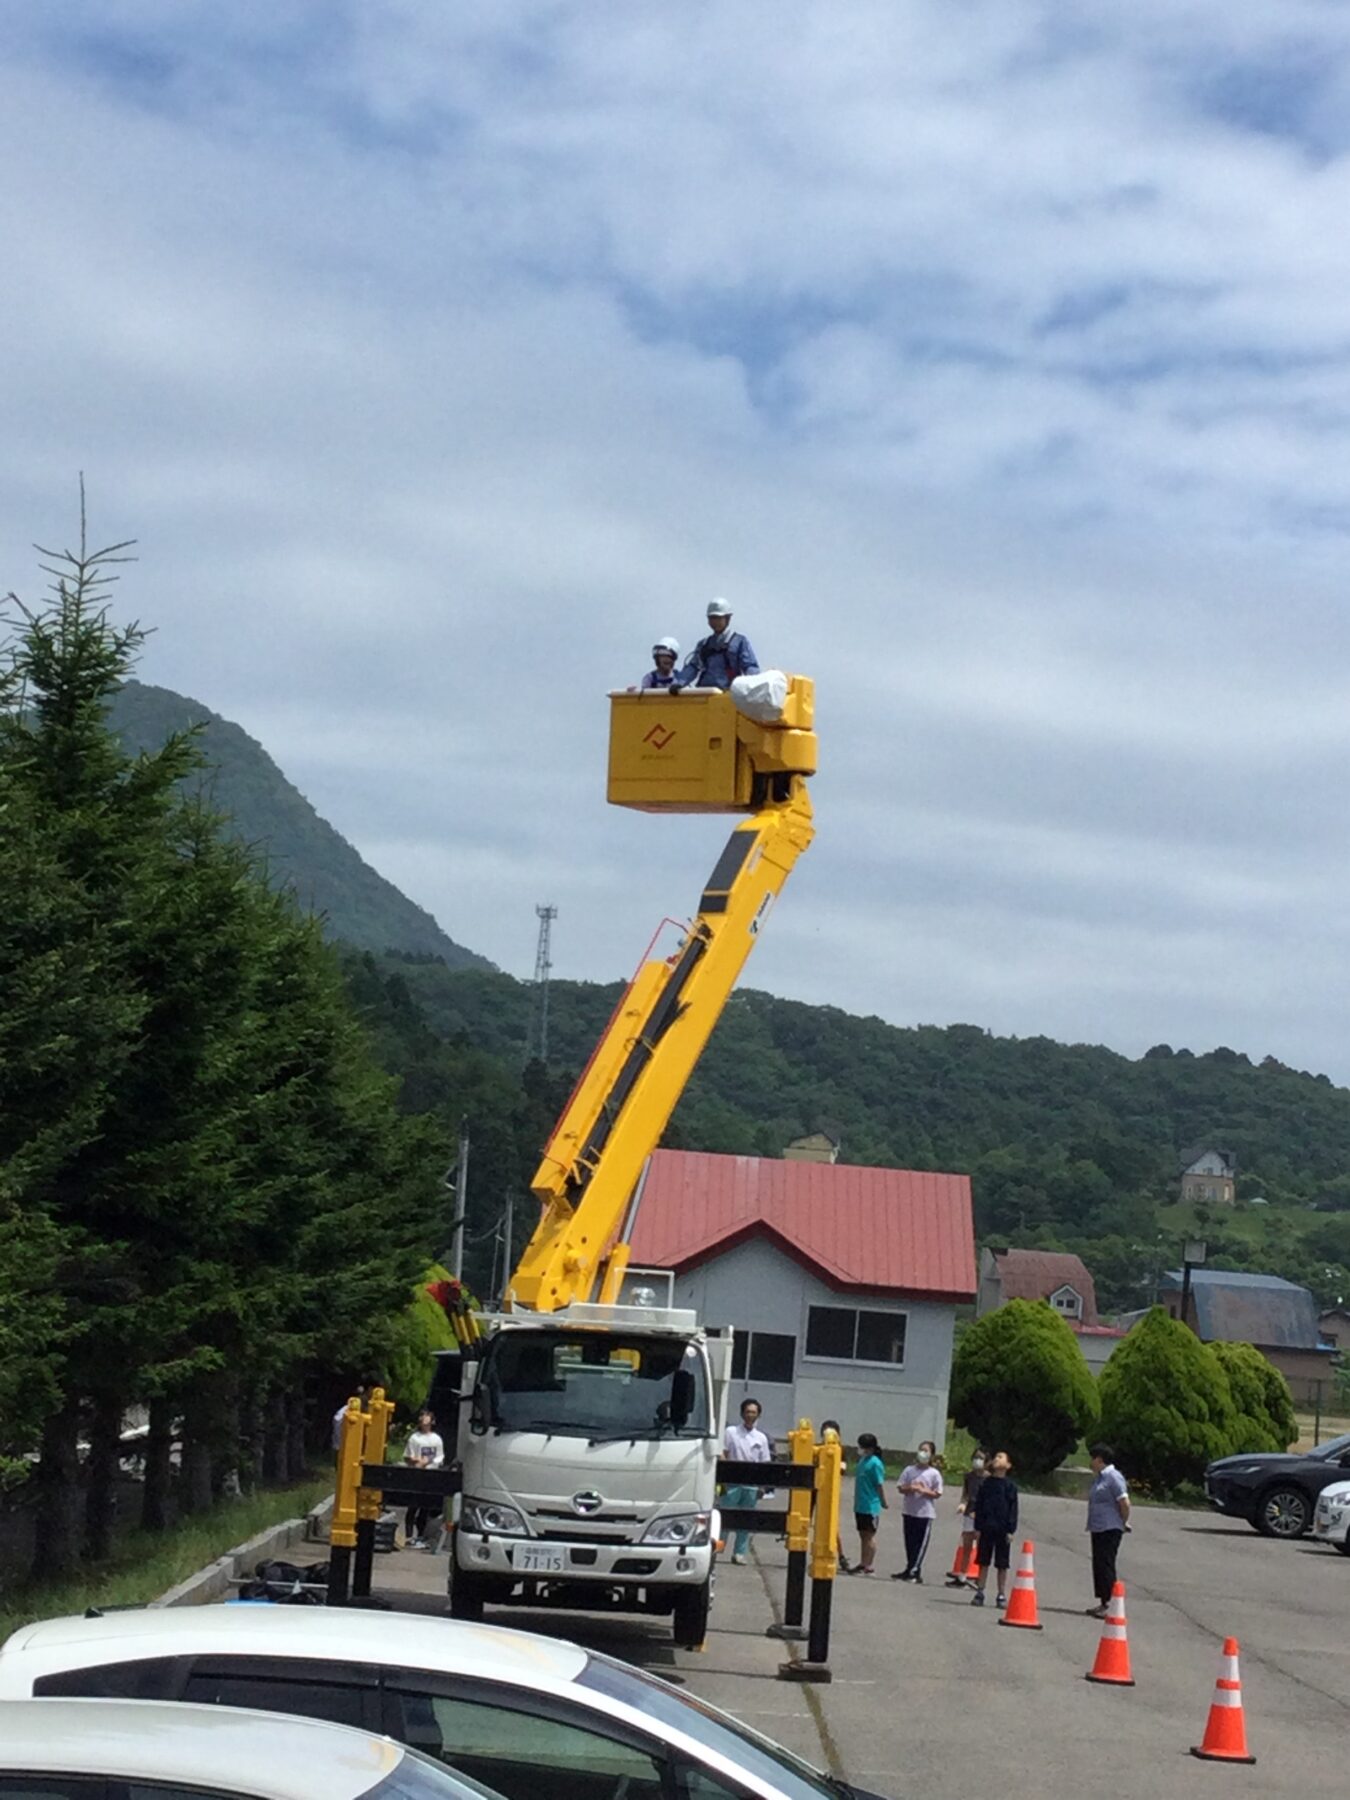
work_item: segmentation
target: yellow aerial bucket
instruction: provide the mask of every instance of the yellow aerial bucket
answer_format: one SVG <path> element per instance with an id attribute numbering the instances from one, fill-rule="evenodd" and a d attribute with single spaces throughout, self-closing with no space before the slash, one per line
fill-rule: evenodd
<path id="1" fill-rule="evenodd" d="M 650 812 L 752 812 L 764 804 L 773 777 L 810 776 L 817 766 L 817 739 L 814 730 L 814 683 L 809 677 L 792 676 L 782 718 L 769 726 L 750 720 L 737 711 L 728 692 L 715 689 L 655 690 L 612 693 L 607 799 L 610 803 Z"/>

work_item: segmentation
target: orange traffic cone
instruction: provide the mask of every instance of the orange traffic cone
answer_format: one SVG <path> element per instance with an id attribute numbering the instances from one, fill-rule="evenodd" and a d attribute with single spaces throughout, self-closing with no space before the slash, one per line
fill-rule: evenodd
<path id="1" fill-rule="evenodd" d="M 1043 1628 L 1039 1622 L 1034 1578 L 1034 1544 L 1029 1539 L 1023 1544 L 1021 1557 L 1006 1611 L 998 1621 L 999 1625 L 1039 1630 Z"/>
<path id="2" fill-rule="evenodd" d="M 952 1565 L 946 1580 L 947 1585 L 957 1587 L 963 1586 L 967 1580 L 975 1579 L 978 1574 L 978 1553 L 974 1544 L 967 1550 L 963 1539 L 958 1539 Z"/>
<path id="3" fill-rule="evenodd" d="M 1191 1748 L 1191 1754 L 1199 1758 L 1253 1764 L 1257 1759 L 1248 1752 L 1242 1703 L 1238 1658 L 1239 1648 L 1237 1639 L 1230 1637 L 1224 1641 L 1220 1670 L 1202 1744 Z"/>
<path id="4" fill-rule="evenodd" d="M 1091 1682 L 1120 1685 L 1135 1685 L 1131 1672 L 1127 1633 L 1124 1584 L 1117 1581 L 1113 1588 L 1094 1665 L 1085 1678 Z"/>

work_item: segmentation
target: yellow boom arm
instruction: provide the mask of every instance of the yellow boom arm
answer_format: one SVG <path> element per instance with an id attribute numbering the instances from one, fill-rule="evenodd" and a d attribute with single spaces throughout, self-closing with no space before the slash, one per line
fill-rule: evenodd
<path id="1" fill-rule="evenodd" d="M 647 959 L 629 985 L 552 1134 L 531 1187 L 542 1206 L 541 1218 L 513 1276 L 509 1303 L 545 1312 L 592 1298 L 603 1275 L 600 1299 L 615 1300 L 628 1258 L 624 1227 L 643 1165 L 655 1148 L 780 890 L 814 834 L 804 777 L 815 770 L 812 683 L 794 677 L 782 725 L 766 727 L 738 717 L 727 694 L 699 689 L 680 696 L 614 695 L 609 794 L 617 803 L 655 811 L 747 811 L 752 815 L 733 831 L 703 891 L 696 916 L 674 957 Z"/>

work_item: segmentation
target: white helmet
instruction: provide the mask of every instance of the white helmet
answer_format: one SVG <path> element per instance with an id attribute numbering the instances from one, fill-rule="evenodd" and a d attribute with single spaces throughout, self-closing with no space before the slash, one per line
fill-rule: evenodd
<path id="1" fill-rule="evenodd" d="M 718 597 L 710 602 L 706 610 L 706 616 L 710 619 L 717 617 L 730 617 L 732 613 L 732 606 L 724 598 Z"/>
<path id="2" fill-rule="evenodd" d="M 659 639 L 653 644 L 652 652 L 653 658 L 659 653 L 666 653 L 677 659 L 680 653 L 680 647 L 678 641 L 668 636 Z"/>

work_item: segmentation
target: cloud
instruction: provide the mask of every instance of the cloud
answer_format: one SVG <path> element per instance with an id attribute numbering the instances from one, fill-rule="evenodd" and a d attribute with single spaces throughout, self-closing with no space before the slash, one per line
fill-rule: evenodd
<path id="1" fill-rule="evenodd" d="M 612 813 L 603 807 L 604 690 L 638 676 L 653 635 L 693 638 L 708 594 L 727 591 L 764 659 L 813 671 L 821 694 L 820 834 L 756 954 L 752 982 L 904 1021 L 957 1019 L 1120 1045 L 1224 1042 L 1349 1077 L 1338 1004 L 1350 967 L 1343 840 L 1350 339 L 1345 328 L 1349 20 L 1308 0 L 1272 12 L 1143 0 L 1127 14 L 1014 0 L 817 7 L 732 0 L 667 9 L 510 0 L 479 13 L 424 3 L 239 5 L 226 16 L 154 0 L 106 0 L 20 15 L 5 69 L 9 155 L 0 219 L 7 250 L 0 580 L 31 589 L 29 542 L 67 535 L 78 468 L 87 471 L 96 525 L 142 540 L 126 603 L 158 629 L 143 671 L 243 722 L 362 851 L 473 948 L 527 972 L 537 900 L 556 899 L 558 972 L 609 979 L 630 967 L 659 916 L 692 906 L 725 824 Z"/>

